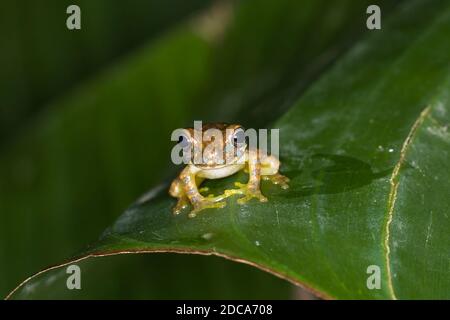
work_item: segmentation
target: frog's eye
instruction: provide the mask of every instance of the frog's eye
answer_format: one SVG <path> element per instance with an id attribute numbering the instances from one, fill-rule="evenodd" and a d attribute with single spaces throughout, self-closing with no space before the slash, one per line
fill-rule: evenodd
<path id="1" fill-rule="evenodd" d="M 180 137 L 179 135 L 178 143 L 183 149 L 189 146 L 190 144 L 189 138 L 185 135 L 181 135 Z"/>
<path id="2" fill-rule="evenodd" d="M 237 128 L 239 129 L 236 129 L 233 135 L 233 144 L 236 146 L 242 145 L 245 141 L 245 133 L 243 129 L 241 128 Z"/>

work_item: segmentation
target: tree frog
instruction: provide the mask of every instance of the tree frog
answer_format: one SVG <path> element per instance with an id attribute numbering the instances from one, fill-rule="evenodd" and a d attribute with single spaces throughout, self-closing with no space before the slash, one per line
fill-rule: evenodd
<path id="1" fill-rule="evenodd" d="M 245 140 L 245 132 L 243 126 L 236 124 L 216 123 L 212 124 L 202 124 L 202 132 L 196 134 L 196 129 L 192 128 L 183 129 L 183 133 L 179 138 L 179 143 L 183 149 L 190 151 L 188 164 L 171 184 L 169 194 L 179 200 L 173 209 L 173 214 L 178 214 L 191 203 L 192 211 L 187 215 L 192 218 L 201 211 L 208 208 L 222 208 L 227 204 L 222 200 L 233 195 L 243 195 L 237 202 L 243 204 L 254 198 L 262 202 L 269 201 L 260 191 L 260 179 L 268 180 L 284 189 L 288 188 L 289 179 L 278 172 L 280 165 L 279 159 L 272 155 L 268 155 L 255 148 L 250 148 Z M 223 194 L 216 196 L 212 195 L 204 196 L 199 192 L 209 191 L 205 188 L 199 189 L 199 185 L 206 179 L 217 179 L 226 177 L 234 174 L 242 169 L 249 174 L 249 179 L 247 184 L 235 182 L 236 189 L 225 190 Z M 219 138 L 205 139 L 203 133 L 212 128 L 220 133 Z M 193 161 L 200 155 L 200 163 Z M 212 148 L 214 142 L 216 147 Z"/>

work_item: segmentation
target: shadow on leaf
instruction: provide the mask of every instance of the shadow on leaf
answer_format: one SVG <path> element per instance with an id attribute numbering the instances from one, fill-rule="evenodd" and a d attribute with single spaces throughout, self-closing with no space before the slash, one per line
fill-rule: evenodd
<path id="1" fill-rule="evenodd" d="M 326 154 L 315 154 L 305 161 L 305 166 L 300 170 L 290 170 L 285 172 L 287 176 L 291 178 L 292 182 L 292 187 L 288 192 L 279 194 L 280 197 L 287 198 L 294 198 L 313 195 L 314 194 L 334 194 L 346 192 L 369 184 L 376 179 L 382 178 L 392 173 L 393 167 L 375 173 L 370 164 L 349 156 Z"/>

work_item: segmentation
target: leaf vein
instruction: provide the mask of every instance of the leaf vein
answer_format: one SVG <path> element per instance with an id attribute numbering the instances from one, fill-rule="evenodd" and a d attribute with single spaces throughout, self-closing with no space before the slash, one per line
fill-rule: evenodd
<path id="1" fill-rule="evenodd" d="M 415 136 L 417 131 L 431 110 L 431 106 L 427 106 L 420 114 L 412 126 L 406 138 L 403 143 L 400 153 L 400 157 L 393 170 L 390 180 L 390 184 L 391 186 L 388 201 L 388 206 L 387 219 L 385 227 L 384 247 L 385 251 L 385 259 L 389 292 L 393 299 L 397 299 L 394 288 L 392 278 L 392 272 L 390 266 L 390 228 L 393 218 L 394 209 L 397 198 L 397 193 L 399 185 L 399 173 L 402 166 L 405 161 L 407 152 Z"/>

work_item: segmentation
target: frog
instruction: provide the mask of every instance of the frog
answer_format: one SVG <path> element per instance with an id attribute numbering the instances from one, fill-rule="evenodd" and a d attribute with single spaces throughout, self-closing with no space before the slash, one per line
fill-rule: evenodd
<path id="1" fill-rule="evenodd" d="M 214 208 L 222 208 L 226 206 L 225 198 L 235 195 L 240 196 L 236 203 L 242 205 L 253 199 L 266 203 L 268 199 L 261 191 L 261 180 L 268 180 L 284 189 L 289 189 L 289 178 L 279 173 L 280 161 L 275 155 L 268 155 L 255 147 L 250 147 L 245 138 L 245 128 L 240 124 L 212 123 L 201 125 L 201 132 L 195 132 L 199 128 L 187 128 L 183 129 L 178 141 L 184 149 L 191 152 L 186 166 L 172 182 L 169 189 L 169 194 L 179 200 L 172 210 L 174 215 L 178 215 L 190 205 L 192 209 L 188 214 L 188 218 L 193 218 L 203 210 Z M 223 194 L 216 196 L 212 194 L 205 196 L 201 193 L 208 192 L 208 187 L 200 188 L 202 182 L 208 179 L 221 179 L 235 174 L 242 170 L 247 173 L 249 177 L 247 183 L 234 182 L 234 186 L 238 188 L 224 190 Z M 202 132 L 208 132 L 209 129 L 216 129 L 220 141 L 204 139 Z M 217 148 L 211 148 L 211 144 L 219 142 L 219 153 Z M 198 155 L 204 161 L 194 161 Z M 223 161 L 225 154 L 227 161 Z"/>

